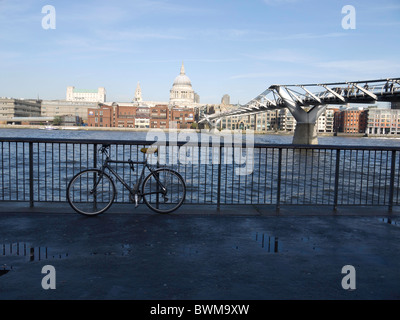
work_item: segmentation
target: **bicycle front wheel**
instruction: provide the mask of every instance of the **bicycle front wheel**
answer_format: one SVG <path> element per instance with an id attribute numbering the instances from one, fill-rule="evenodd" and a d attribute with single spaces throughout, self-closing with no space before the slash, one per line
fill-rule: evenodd
<path id="1" fill-rule="evenodd" d="M 84 215 L 93 216 L 103 213 L 111 206 L 114 200 L 116 191 L 114 183 L 108 175 L 96 169 L 88 169 L 79 173 L 72 178 L 67 188 L 67 199 L 73 209 L 77 212 Z"/>
<path id="2" fill-rule="evenodd" d="M 143 182 L 142 191 L 144 201 L 149 208 L 158 213 L 170 213 L 178 209 L 184 202 L 186 194 L 186 185 L 180 174 L 175 171 L 168 169 L 158 169 L 148 175 Z"/>

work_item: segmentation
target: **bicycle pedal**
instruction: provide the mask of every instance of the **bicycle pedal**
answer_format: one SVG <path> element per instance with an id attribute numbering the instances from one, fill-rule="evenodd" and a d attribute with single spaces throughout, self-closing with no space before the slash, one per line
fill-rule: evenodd
<path id="1" fill-rule="evenodd" d="M 136 193 L 134 199 L 135 197 L 135 207 L 136 209 L 139 205 L 141 200 L 141 197 L 137 194 Z"/>

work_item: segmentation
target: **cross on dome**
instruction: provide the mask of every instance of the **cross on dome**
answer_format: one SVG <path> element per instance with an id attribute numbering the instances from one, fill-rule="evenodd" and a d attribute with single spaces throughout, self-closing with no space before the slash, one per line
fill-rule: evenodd
<path id="1" fill-rule="evenodd" d="M 181 75 L 185 75 L 184 61 L 183 63 L 182 61 L 182 64 L 180 72 Z"/>

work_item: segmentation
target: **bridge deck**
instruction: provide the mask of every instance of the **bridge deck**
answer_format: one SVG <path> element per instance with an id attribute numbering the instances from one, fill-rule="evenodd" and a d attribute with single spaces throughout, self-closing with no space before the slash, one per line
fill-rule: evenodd
<path id="1" fill-rule="evenodd" d="M 400 101 L 400 78 L 360 81 L 337 83 L 294 85 L 273 85 L 248 103 L 235 109 L 222 113 L 206 116 L 199 122 L 215 125 L 215 122 L 225 117 L 236 115 L 248 115 L 263 112 L 269 110 L 279 109 L 288 107 L 293 112 L 291 108 L 307 106 L 318 106 L 332 104 L 336 105 L 353 104 L 366 104 L 378 102 L 395 102 Z"/>

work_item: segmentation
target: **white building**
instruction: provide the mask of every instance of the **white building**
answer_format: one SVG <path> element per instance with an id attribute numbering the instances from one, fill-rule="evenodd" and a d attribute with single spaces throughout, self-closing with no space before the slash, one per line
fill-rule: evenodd
<path id="1" fill-rule="evenodd" d="M 0 100 L 0 120 L 4 120 L 6 121 L 14 118 L 23 117 L 39 117 L 41 114 L 41 100 L 25 99 L 18 99 L 1 97 Z"/>
<path id="2" fill-rule="evenodd" d="M 149 128 L 150 126 L 150 119 L 147 117 L 136 117 L 135 120 L 135 128 Z"/>
<path id="3" fill-rule="evenodd" d="M 286 107 L 282 109 L 272 110 L 267 110 L 250 116 L 246 115 L 240 116 L 232 116 L 220 119 L 220 129 L 237 129 L 241 127 L 250 128 L 258 132 L 279 131 L 294 132 L 296 127 L 297 121 Z M 327 107 L 323 114 L 318 118 L 317 123 L 318 132 L 323 133 L 334 133 L 334 116 L 336 107 Z M 217 108 L 217 113 L 227 111 L 230 109 L 235 108 L 235 106 L 227 106 L 222 104 Z M 252 122 L 254 118 L 256 122 Z"/>
<path id="4" fill-rule="evenodd" d="M 368 135 L 400 135 L 400 109 L 389 109 L 373 108 L 369 108 L 368 113 L 368 125 L 366 130 Z"/>
<path id="5" fill-rule="evenodd" d="M 323 133 L 333 133 L 334 131 L 334 118 L 335 110 L 339 109 L 336 107 L 332 107 L 328 106 L 325 110 L 320 116 L 317 120 L 317 128 L 318 132 Z"/>
<path id="6" fill-rule="evenodd" d="M 170 104 L 174 105 L 185 106 L 189 107 L 196 103 L 198 103 L 200 99 L 198 95 L 194 91 L 192 87 L 191 81 L 185 73 L 184 63 L 182 63 L 180 74 L 175 78 L 172 88 L 170 91 Z"/>
<path id="7" fill-rule="evenodd" d="M 83 102 L 77 101 L 55 100 L 43 100 L 41 104 L 41 116 L 46 117 L 54 117 L 70 115 L 77 116 L 81 118 L 86 121 L 88 117 L 88 109 L 97 107 L 98 103 L 96 102 Z"/>
<path id="8" fill-rule="evenodd" d="M 67 101 L 90 102 L 99 102 L 104 103 L 106 100 L 106 92 L 105 88 L 101 87 L 100 87 L 96 90 L 90 90 L 76 89 L 76 88 L 72 86 L 68 86 L 67 88 L 66 95 L 66 99 Z"/>
<path id="9" fill-rule="evenodd" d="M 284 118 L 285 118 L 284 122 L 284 126 L 281 127 L 281 130 L 289 131 L 290 132 L 294 132 L 296 127 L 297 121 L 289 110 L 285 108 L 286 109 L 281 109 L 279 113 L 279 117 Z"/>

